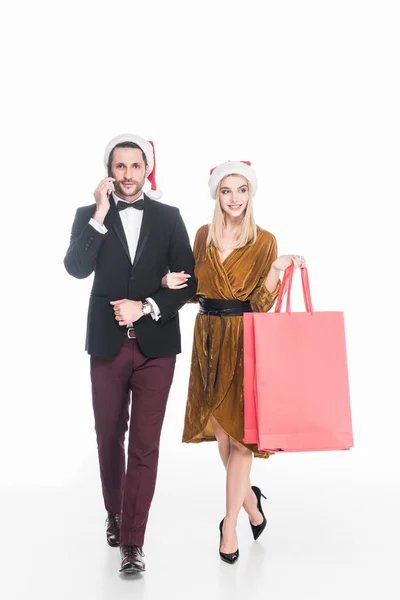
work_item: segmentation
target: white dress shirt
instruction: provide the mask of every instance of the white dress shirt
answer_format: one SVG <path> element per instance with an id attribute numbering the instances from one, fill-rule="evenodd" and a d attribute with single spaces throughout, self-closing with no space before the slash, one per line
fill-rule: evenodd
<path id="1" fill-rule="evenodd" d="M 137 248 L 143 216 L 143 210 L 130 209 L 126 209 L 119 212 L 128 245 L 131 262 L 133 264 Z M 155 301 L 150 298 L 145 298 L 152 306 L 154 310 L 150 314 L 153 319 L 157 321 L 161 316 L 159 308 Z M 99 232 L 103 234 L 107 233 L 107 228 L 103 225 L 100 224 L 92 218 L 88 223 L 92 226 Z M 116 205 L 120 201 L 128 204 L 132 204 L 120 198 L 113 193 L 112 192 L 113 199 Z M 140 197 L 135 200 L 135 202 L 144 198 L 143 192 Z"/>

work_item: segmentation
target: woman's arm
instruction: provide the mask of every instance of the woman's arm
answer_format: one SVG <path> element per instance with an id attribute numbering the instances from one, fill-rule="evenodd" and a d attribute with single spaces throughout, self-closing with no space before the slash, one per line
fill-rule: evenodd
<path id="1" fill-rule="evenodd" d="M 271 309 L 279 293 L 280 287 L 280 271 L 272 267 L 277 257 L 277 245 L 275 237 L 272 236 L 272 240 L 270 244 L 266 249 L 266 261 L 258 283 L 250 298 L 250 303 L 254 312 L 266 312 Z"/>
<path id="2" fill-rule="evenodd" d="M 175 289 L 180 289 L 187 286 L 188 282 L 190 276 L 183 272 L 168 272 L 163 278 L 161 284 L 162 288 Z M 205 227 L 203 225 L 197 232 L 195 238 L 193 249 L 194 260 L 196 261 L 198 257 L 200 248 L 201 240 L 203 239 Z M 187 301 L 187 303 L 199 303 L 199 297 L 196 293 L 192 298 Z"/>
<path id="3" fill-rule="evenodd" d="M 264 283 L 266 288 L 271 294 L 275 291 L 277 286 L 280 281 L 280 270 L 274 266 L 273 262 Z"/>

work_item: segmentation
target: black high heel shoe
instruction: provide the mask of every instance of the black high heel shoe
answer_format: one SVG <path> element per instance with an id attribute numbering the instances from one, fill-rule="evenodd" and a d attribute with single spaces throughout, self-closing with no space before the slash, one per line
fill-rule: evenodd
<path id="1" fill-rule="evenodd" d="M 250 522 L 251 529 L 253 534 L 254 540 L 258 539 L 264 530 L 267 524 L 267 520 L 264 514 L 261 503 L 261 497 L 268 499 L 262 493 L 260 489 L 256 486 L 252 486 L 252 489 L 257 498 L 257 507 L 260 512 L 263 516 L 263 522 L 258 525 L 254 525 Z"/>
<path id="2" fill-rule="evenodd" d="M 239 556 L 239 548 L 233 553 L 227 554 L 220 551 L 219 552 L 221 559 L 229 564 L 233 564 L 238 560 Z M 219 525 L 220 535 L 220 548 L 221 546 L 223 536 L 222 529 L 223 528 L 224 518 Z"/>

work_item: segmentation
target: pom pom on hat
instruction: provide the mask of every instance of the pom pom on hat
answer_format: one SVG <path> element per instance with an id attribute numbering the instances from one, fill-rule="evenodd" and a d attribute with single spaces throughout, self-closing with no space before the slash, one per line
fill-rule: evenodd
<path id="1" fill-rule="evenodd" d="M 108 163 L 110 154 L 117 145 L 124 142 L 130 142 L 134 143 L 141 148 L 145 155 L 149 169 L 148 180 L 151 184 L 151 188 L 146 194 L 150 199 L 157 200 L 163 196 L 162 191 L 157 189 L 155 176 L 156 170 L 156 162 L 155 157 L 154 144 L 152 141 L 148 141 L 138 135 L 126 133 L 128 134 L 122 134 L 115 137 L 107 144 L 104 157 L 104 164 L 106 171 L 106 176 L 108 176 Z"/>
<path id="2" fill-rule="evenodd" d="M 251 165 L 251 161 L 227 161 L 210 170 L 209 186 L 211 195 L 215 200 L 219 183 L 226 177 L 230 175 L 241 175 L 247 179 L 250 183 L 251 189 L 251 196 L 254 197 L 257 190 L 257 177 L 255 172 Z"/>

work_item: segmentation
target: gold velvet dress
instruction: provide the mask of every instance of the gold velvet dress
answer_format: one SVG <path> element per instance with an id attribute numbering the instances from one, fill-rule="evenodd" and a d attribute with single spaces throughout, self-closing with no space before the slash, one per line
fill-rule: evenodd
<path id="1" fill-rule="evenodd" d="M 209 383 L 205 392 L 207 369 L 207 342 L 208 316 L 199 314 L 196 317 L 187 403 L 182 441 L 186 443 L 196 443 L 216 440 L 210 419 L 211 414 L 229 436 L 251 450 L 256 457 L 269 458 L 269 452 L 259 452 L 256 444 L 244 444 L 243 343 L 243 316 L 224 316 L 226 327 L 224 341 L 220 351 L 220 344 L 222 323 L 220 316 L 210 316 L 210 326 L 211 340 L 209 361 L 211 367 Z M 277 247 L 275 237 L 267 231 L 257 227 L 257 237 L 256 242 L 234 250 L 222 263 L 218 251 L 214 246 L 206 246 L 208 231 L 208 224 L 198 230 L 194 244 L 195 274 L 198 284 L 197 295 L 191 302 L 198 302 L 199 296 L 212 299 L 249 301 L 254 312 L 266 312 L 272 307 L 279 292 L 280 281 L 272 294 L 267 290 L 264 283 L 273 262 L 277 256 Z M 217 386 L 213 386 L 219 349 L 220 361 Z"/>

